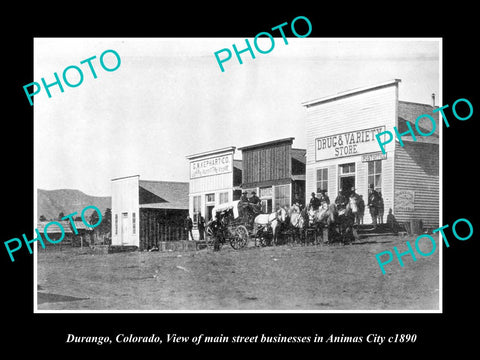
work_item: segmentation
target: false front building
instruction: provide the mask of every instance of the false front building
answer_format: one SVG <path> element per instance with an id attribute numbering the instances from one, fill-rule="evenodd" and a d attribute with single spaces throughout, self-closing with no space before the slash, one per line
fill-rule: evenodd
<path id="1" fill-rule="evenodd" d="M 306 194 L 313 192 L 318 194 L 323 188 L 333 202 L 341 189 L 347 197 L 354 187 L 367 203 L 369 185 L 373 185 L 376 190 L 381 192 L 384 201 L 385 219 L 390 208 L 398 221 L 405 222 L 421 219 L 427 228 L 437 227 L 439 223 L 439 134 L 438 113 L 431 113 L 436 108 L 431 105 L 408 102 L 398 100 L 398 88 L 400 80 L 395 79 L 377 85 L 344 92 L 331 96 L 302 103 L 306 110 L 307 153 L 306 158 Z M 396 139 L 385 145 L 386 154 L 382 153 L 375 135 L 387 130 L 393 133 L 394 125 L 401 134 L 408 130 L 407 121 L 415 131 L 415 120 L 424 113 L 434 117 L 436 123 L 434 133 L 427 137 L 416 135 L 416 141 L 408 134 L 401 137 L 404 147 Z M 424 134 L 429 133 L 433 126 L 427 119 L 418 124 Z M 364 224 L 372 221 L 366 207 Z"/>
<path id="2" fill-rule="evenodd" d="M 296 201 L 303 204 L 305 199 L 304 195 L 305 191 L 305 149 L 300 149 L 292 148 L 293 137 L 292 137 L 246 146 L 239 148 L 242 152 L 242 189 L 250 193 L 254 191 L 261 200 L 263 212 L 271 212 L 279 206 L 289 206 Z"/>
<path id="3" fill-rule="evenodd" d="M 197 227 L 199 215 L 203 216 L 206 223 L 212 218 L 212 209 L 217 205 L 239 199 L 241 195 L 241 191 L 240 187 L 242 176 L 242 161 L 234 159 L 235 150 L 234 146 L 208 151 L 187 156 L 190 166 L 189 199 L 189 212 L 193 222 L 193 234 L 196 240 L 199 238 Z"/>
<path id="4" fill-rule="evenodd" d="M 112 191 L 112 246 L 116 246 L 136 248 L 140 250 L 148 250 L 154 248 L 158 248 L 161 242 L 187 240 L 187 234 L 184 228 L 184 220 L 188 213 L 188 183 L 184 182 L 155 181 L 141 180 L 139 175 L 111 179 Z"/>

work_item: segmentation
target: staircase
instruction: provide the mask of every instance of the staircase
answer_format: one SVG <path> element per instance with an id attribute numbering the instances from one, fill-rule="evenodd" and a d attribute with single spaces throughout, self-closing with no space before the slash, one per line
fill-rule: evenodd
<path id="1" fill-rule="evenodd" d="M 363 224 L 361 225 L 356 225 L 355 227 L 360 238 L 379 236 L 382 236 L 397 235 L 398 233 L 392 231 L 392 230 L 389 225 L 385 224 L 377 224 L 376 228 L 374 228 L 374 225 L 370 224 Z"/>

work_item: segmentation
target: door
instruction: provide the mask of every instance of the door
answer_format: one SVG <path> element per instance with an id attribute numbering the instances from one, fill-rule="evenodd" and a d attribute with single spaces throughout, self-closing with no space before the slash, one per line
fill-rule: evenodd
<path id="1" fill-rule="evenodd" d="M 124 212 L 126 213 L 122 213 L 121 220 L 121 231 L 120 235 L 121 239 L 121 244 L 124 245 L 128 245 L 128 223 L 129 225 L 128 216 L 128 212 Z"/>
<path id="2" fill-rule="evenodd" d="M 348 199 L 352 191 L 351 189 L 355 187 L 355 176 L 344 176 L 340 177 L 340 189 L 341 189 L 344 196 Z"/>
<path id="3" fill-rule="evenodd" d="M 267 213 L 271 213 L 272 211 L 272 199 L 263 199 L 262 198 L 261 203 L 262 212 Z"/>
<path id="4" fill-rule="evenodd" d="M 214 205 L 207 205 L 206 207 L 205 222 L 208 222 L 212 217 L 212 210 L 214 207 Z"/>
<path id="5" fill-rule="evenodd" d="M 339 190 L 342 190 L 342 194 L 348 199 L 352 191 L 351 189 L 355 187 L 355 163 L 349 163 L 347 164 L 343 164 L 339 165 Z"/>

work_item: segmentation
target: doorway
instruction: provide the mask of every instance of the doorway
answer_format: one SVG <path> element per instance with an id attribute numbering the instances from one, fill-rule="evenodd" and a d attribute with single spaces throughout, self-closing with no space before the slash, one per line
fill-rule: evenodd
<path id="1" fill-rule="evenodd" d="M 354 174 L 353 176 L 349 175 L 351 176 L 344 176 L 340 177 L 340 182 L 339 189 L 342 190 L 342 194 L 348 199 L 352 191 L 351 189 L 355 187 L 355 178 Z"/>
<path id="2" fill-rule="evenodd" d="M 214 205 L 207 205 L 206 207 L 205 222 L 207 222 L 211 220 L 212 218 L 212 210 L 214 207 Z"/>
<path id="3" fill-rule="evenodd" d="M 128 212 L 123 212 L 121 218 L 121 235 L 120 233 L 121 239 L 121 244 L 124 245 L 128 245 L 128 222 L 129 224 L 128 217 Z"/>
<path id="4" fill-rule="evenodd" d="M 339 190 L 342 190 L 342 194 L 348 199 L 352 191 L 351 189 L 355 187 L 355 163 L 348 163 L 339 165 Z"/>

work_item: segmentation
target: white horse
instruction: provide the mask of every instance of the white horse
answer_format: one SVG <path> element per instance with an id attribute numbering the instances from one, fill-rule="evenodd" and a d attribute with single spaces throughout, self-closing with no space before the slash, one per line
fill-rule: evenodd
<path id="1" fill-rule="evenodd" d="M 330 214 L 329 211 L 329 207 L 326 202 L 323 202 L 321 206 L 320 206 L 318 210 L 313 210 L 312 208 L 308 211 L 309 219 L 309 225 L 318 225 L 325 222 L 327 218 L 328 218 Z"/>
<path id="2" fill-rule="evenodd" d="M 276 245 L 277 241 L 277 235 L 278 235 L 276 230 L 279 225 L 285 221 L 287 213 L 283 207 L 280 207 L 278 210 L 269 214 L 260 214 L 255 217 L 254 222 L 254 229 L 255 235 L 261 228 L 266 231 L 271 226 L 273 237 L 273 244 Z"/>

